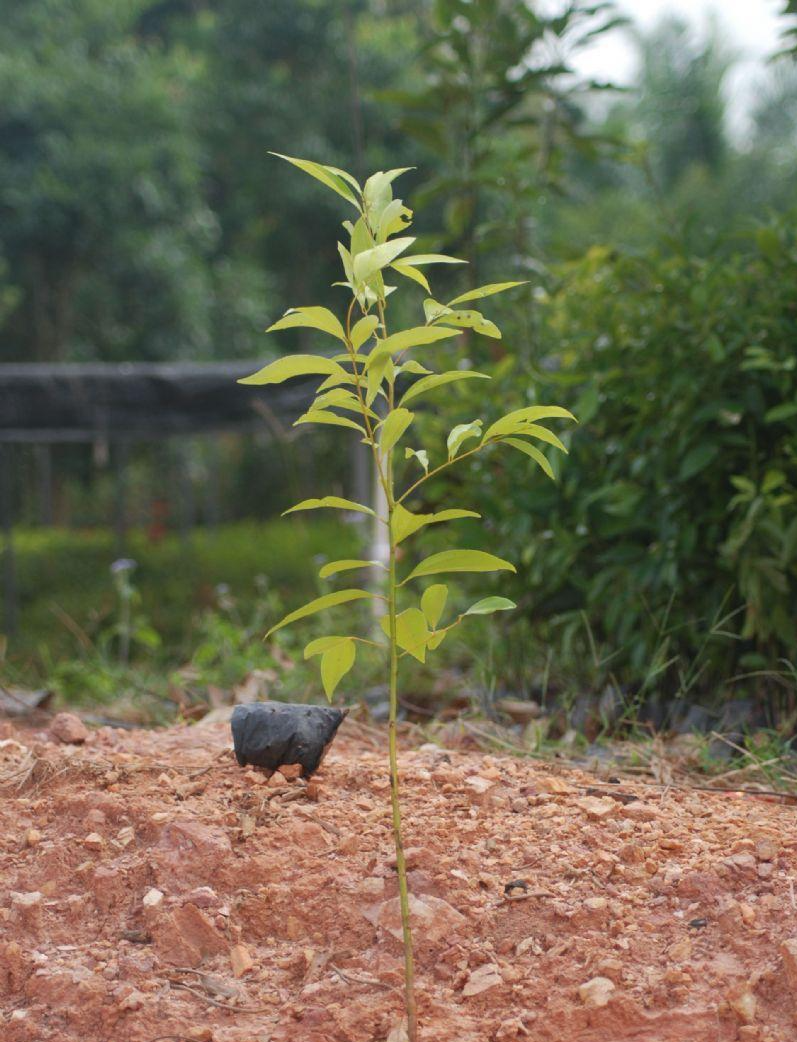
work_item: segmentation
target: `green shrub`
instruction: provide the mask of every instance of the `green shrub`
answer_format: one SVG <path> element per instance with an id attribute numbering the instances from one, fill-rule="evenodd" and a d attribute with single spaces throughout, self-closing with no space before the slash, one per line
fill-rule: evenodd
<path id="1" fill-rule="evenodd" d="M 535 376 L 534 400 L 563 400 L 583 423 L 563 438 L 572 451 L 558 486 L 533 484 L 511 457 L 464 478 L 480 512 L 498 519 L 505 554 L 523 565 L 517 578 L 508 579 L 506 592 L 524 607 L 542 644 L 552 644 L 553 666 L 582 682 L 600 683 L 611 674 L 625 690 L 716 696 L 736 673 L 779 669 L 779 660 L 797 657 L 797 402 L 797 246 L 791 225 L 786 223 L 760 228 L 739 251 L 718 261 L 683 255 L 664 246 L 635 256 L 594 247 L 583 259 L 560 268 L 548 295 L 540 295 L 532 323 L 538 334 L 533 361 L 506 356 L 504 386 L 506 404 L 526 404 L 516 391 L 518 368 L 526 364 Z M 769 689 L 769 679 L 758 676 L 743 682 L 756 690 Z M 542 657 L 528 668 L 538 671 Z"/>

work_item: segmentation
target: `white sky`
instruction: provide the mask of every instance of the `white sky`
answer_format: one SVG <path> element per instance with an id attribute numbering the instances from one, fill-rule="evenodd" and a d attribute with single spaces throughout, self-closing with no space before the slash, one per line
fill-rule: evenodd
<path id="1" fill-rule="evenodd" d="M 726 82 L 726 92 L 730 105 L 732 122 L 737 130 L 744 122 L 744 115 L 757 78 L 761 75 L 762 63 L 778 49 L 779 35 L 787 21 L 779 17 L 784 7 L 784 0 L 617 0 L 617 6 L 644 29 L 652 26 L 663 16 L 671 13 L 680 15 L 704 31 L 713 14 L 728 44 L 739 56 L 739 61 Z M 581 74 L 626 85 L 634 74 L 635 52 L 624 30 L 616 30 L 599 39 L 577 59 L 576 66 Z"/>

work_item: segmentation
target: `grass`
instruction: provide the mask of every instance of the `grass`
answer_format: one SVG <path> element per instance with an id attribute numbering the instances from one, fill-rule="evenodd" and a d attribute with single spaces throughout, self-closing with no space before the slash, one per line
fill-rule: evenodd
<path id="1" fill-rule="evenodd" d="M 303 520 L 235 523 L 212 530 L 196 530 L 185 544 L 173 534 L 153 543 L 143 531 L 131 531 L 124 555 L 138 562 L 132 577 L 139 595 L 134 611 L 158 637 L 160 662 L 177 662 L 190 654 L 203 613 L 217 607 L 220 590 L 233 598 L 239 615 L 248 618 L 262 599 L 264 585 L 276 598 L 294 601 L 317 590 L 319 561 L 332 550 L 343 557 L 358 556 L 362 529 L 333 520 L 315 518 L 310 522 Z M 55 665 L 87 654 L 116 624 L 119 600 L 109 568 L 117 556 L 113 533 L 103 529 L 74 530 L 18 530 L 15 539 L 20 605 L 18 633 L 7 642 L 7 664 L 18 678 L 31 683 L 45 680 Z"/>

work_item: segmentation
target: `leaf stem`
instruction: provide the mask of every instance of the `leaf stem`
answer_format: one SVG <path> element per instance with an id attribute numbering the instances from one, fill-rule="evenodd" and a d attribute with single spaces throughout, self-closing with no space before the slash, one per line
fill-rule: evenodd
<path id="1" fill-rule="evenodd" d="M 398 499 L 396 503 L 401 503 L 417 488 L 431 478 L 443 470 L 477 452 L 493 442 L 482 442 L 473 448 L 452 459 L 448 460 L 434 468 L 411 485 Z"/>

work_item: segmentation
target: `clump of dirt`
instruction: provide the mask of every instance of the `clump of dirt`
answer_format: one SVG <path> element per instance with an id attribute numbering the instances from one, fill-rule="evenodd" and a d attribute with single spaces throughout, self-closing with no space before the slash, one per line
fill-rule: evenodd
<path id="1" fill-rule="evenodd" d="M 240 1042 L 384 1042 L 402 1017 L 401 943 L 389 813 L 389 785 L 382 739 L 349 720 L 310 784 L 237 767 L 225 724 L 130 732 L 102 727 L 77 746 L 7 724 L 0 726 L 0 778 L 6 779 L 0 811 L 0 1036 L 6 1042 L 152 1042 L 156 1039 Z M 762 801 L 647 786 L 638 782 L 599 783 L 590 775 L 550 765 L 426 746 L 402 752 L 405 822 L 417 950 L 419 1007 L 423 1042 L 785 1042 L 797 1038 L 797 839 L 792 808 Z"/>

